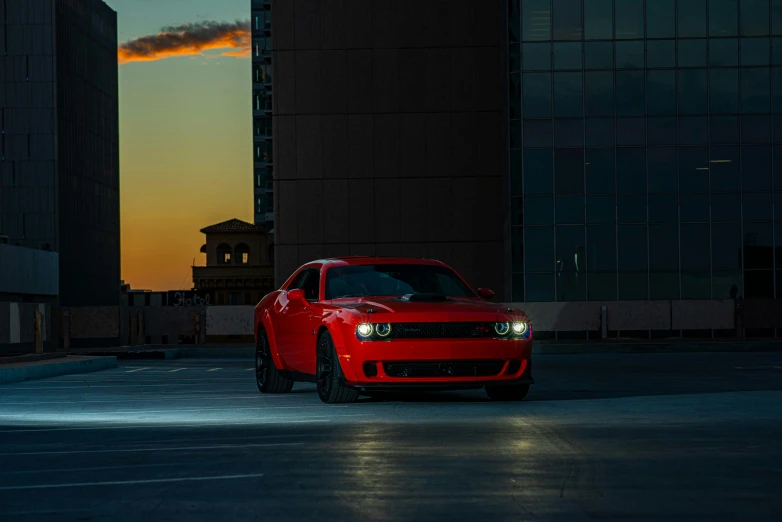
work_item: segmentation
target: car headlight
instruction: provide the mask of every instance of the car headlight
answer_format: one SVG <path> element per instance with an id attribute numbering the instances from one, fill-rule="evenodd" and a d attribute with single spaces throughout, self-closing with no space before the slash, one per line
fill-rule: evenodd
<path id="1" fill-rule="evenodd" d="M 519 336 L 524 335 L 529 331 L 529 324 L 525 322 L 512 322 L 512 329 L 514 334 Z"/>
<path id="2" fill-rule="evenodd" d="M 368 337 L 372 335 L 373 329 L 373 325 L 369 323 L 362 323 L 357 326 L 357 332 L 360 337 Z"/>
<path id="3" fill-rule="evenodd" d="M 496 333 L 502 336 L 506 335 L 510 330 L 510 324 L 507 322 L 497 322 L 499 323 L 495 323 L 495 329 Z"/>
<path id="4" fill-rule="evenodd" d="M 382 324 L 377 324 L 375 327 L 375 331 L 379 337 L 387 337 L 391 332 L 391 324 L 389 323 L 380 323 Z"/>

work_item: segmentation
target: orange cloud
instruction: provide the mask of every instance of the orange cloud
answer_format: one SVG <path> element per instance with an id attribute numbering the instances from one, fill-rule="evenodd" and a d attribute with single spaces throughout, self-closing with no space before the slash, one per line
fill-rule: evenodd
<path id="1" fill-rule="evenodd" d="M 187 24 L 162 28 L 159 34 L 139 37 L 123 43 L 118 48 L 118 59 L 120 64 L 136 61 L 154 61 L 177 56 L 198 55 L 208 50 L 229 49 L 235 50 L 223 52 L 222 56 L 229 56 L 239 58 L 249 58 L 251 51 L 251 37 L 249 21 L 237 21 L 233 23 L 208 21 L 194 24 Z"/>

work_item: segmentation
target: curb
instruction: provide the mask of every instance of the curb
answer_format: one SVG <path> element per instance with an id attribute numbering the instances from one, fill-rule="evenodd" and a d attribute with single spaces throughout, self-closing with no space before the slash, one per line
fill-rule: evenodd
<path id="1" fill-rule="evenodd" d="M 72 374 L 89 373 L 117 367 L 117 357 L 113 356 L 106 357 L 67 357 L 66 360 L 58 359 L 41 364 L 34 364 L 5 367 L 0 367 L 0 384 L 8 384 Z"/>

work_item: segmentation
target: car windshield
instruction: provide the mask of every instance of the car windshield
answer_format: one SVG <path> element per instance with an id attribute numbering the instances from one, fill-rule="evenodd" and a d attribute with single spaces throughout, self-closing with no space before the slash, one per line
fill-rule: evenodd
<path id="1" fill-rule="evenodd" d="M 326 270 L 326 299 L 335 299 L 345 297 L 380 296 L 400 296 L 410 294 L 440 294 L 453 297 L 474 297 L 475 295 L 467 285 L 449 268 L 437 265 L 413 264 L 378 264 L 374 265 L 355 265 L 334 267 Z"/>

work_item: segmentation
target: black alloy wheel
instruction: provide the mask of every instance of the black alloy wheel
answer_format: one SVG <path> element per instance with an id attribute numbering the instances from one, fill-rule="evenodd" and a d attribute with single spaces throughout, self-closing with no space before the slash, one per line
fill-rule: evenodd
<path id="1" fill-rule="evenodd" d="M 318 395 L 323 402 L 331 404 L 336 403 L 346 403 L 355 402 L 359 396 L 359 391 L 349 387 L 345 386 L 340 383 L 341 372 L 335 348 L 331 337 L 328 332 L 323 332 L 318 338 L 316 372 L 316 382 Z"/>
<path id="2" fill-rule="evenodd" d="M 265 330 L 259 329 L 256 346 L 255 355 L 255 366 L 256 382 L 258 389 L 261 393 L 288 393 L 292 388 L 293 384 L 293 380 L 283 377 L 278 371 L 271 356 L 269 349 L 269 343 Z"/>

